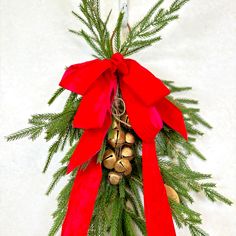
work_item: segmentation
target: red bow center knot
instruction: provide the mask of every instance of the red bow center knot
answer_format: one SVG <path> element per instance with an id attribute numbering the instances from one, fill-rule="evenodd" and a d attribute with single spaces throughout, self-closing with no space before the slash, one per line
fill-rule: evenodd
<path id="1" fill-rule="evenodd" d="M 118 71 L 119 73 L 124 75 L 124 74 L 128 73 L 128 68 L 125 62 L 123 55 L 119 53 L 114 53 L 116 54 L 113 54 L 110 60 L 112 65 L 112 68 L 111 69 L 113 72 Z"/>
<path id="2" fill-rule="evenodd" d="M 102 176 L 102 167 L 97 161 L 97 155 L 100 150 L 111 123 L 111 106 L 119 83 L 121 94 L 126 106 L 126 111 L 129 117 L 130 123 L 135 132 L 143 142 L 142 153 L 143 186 L 144 198 L 144 206 L 147 232 L 149 236 L 176 236 L 171 213 L 171 212 L 162 178 L 158 164 L 158 159 L 156 154 L 155 137 L 162 128 L 164 123 L 173 129 L 187 139 L 187 134 L 183 116 L 180 110 L 165 97 L 171 92 L 164 84 L 149 71 L 134 60 L 125 58 L 120 53 L 116 53 L 109 59 L 100 60 L 98 59 L 79 64 L 72 65 L 66 70 L 60 83 L 61 86 L 73 92 L 83 96 L 73 122 L 74 127 L 85 129 L 70 160 L 68 167 L 68 173 L 84 163 L 89 163 L 87 168 L 84 171 L 78 170 L 70 196 L 67 213 L 62 228 L 62 236 L 86 236 L 89 228 L 92 215 Z"/>

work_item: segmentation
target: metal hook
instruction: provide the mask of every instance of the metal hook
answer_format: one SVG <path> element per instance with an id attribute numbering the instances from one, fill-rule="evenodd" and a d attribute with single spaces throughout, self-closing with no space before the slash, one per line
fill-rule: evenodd
<path id="1" fill-rule="evenodd" d="M 128 24 L 128 19 L 129 15 L 128 8 L 128 0 L 120 0 L 120 11 L 123 12 L 124 12 L 124 16 L 123 20 L 122 27 L 126 28 Z"/>

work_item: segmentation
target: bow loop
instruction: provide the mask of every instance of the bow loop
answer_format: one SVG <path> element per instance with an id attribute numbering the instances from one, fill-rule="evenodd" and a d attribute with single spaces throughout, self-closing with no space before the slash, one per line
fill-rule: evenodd
<path id="1" fill-rule="evenodd" d="M 121 81 L 124 85 L 134 92 L 134 93 L 142 103 L 143 105 L 147 106 L 151 106 L 155 104 L 170 93 L 169 89 L 165 86 L 161 80 L 155 77 L 152 73 L 135 61 L 130 59 L 126 59 L 126 64 L 128 68 L 128 73 L 124 74 Z"/>
<path id="2" fill-rule="evenodd" d="M 64 88 L 81 95 L 85 95 L 85 94 L 92 85 L 106 70 L 110 68 L 110 62 L 106 60 L 102 60 L 96 59 L 91 61 L 70 66 L 65 72 L 59 85 Z"/>
<path id="3" fill-rule="evenodd" d="M 117 86 L 117 82 L 114 75 L 110 71 L 106 71 L 94 83 L 91 87 L 83 97 L 81 101 L 78 109 L 74 118 L 73 124 L 75 128 L 90 129 L 95 129 L 103 127 L 107 113 L 110 115 L 111 114 L 110 110 L 111 106 Z"/>

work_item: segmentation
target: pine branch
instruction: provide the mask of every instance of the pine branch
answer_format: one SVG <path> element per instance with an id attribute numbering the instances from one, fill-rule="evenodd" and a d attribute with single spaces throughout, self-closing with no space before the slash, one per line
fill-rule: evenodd
<path id="1" fill-rule="evenodd" d="M 94 43 L 94 38 L 93 38 L 83 30 L 81 30 L 78 35 L 80 35 L 89 45 L 97 54 L 99 56 L 102 58 L 105 58 L 105 56 L 99 47 L 99 46 Z"/>
<path id="2" fill-rule="evenodd" d="M 144 18 L 137 24 L 136 28 L 139 27 L 142 29 L 146 27 L 148 23 L 150 24 L 151 19 L 153 15 L 160 6 L 164 1 L 165 0 L 159 0 L 148 12 Z"/>
<path id="3" fill-rule="evenodd" d="M 136 226 L 137 226 L 144 236 L 146 236 L 147 235 L 146 230 L 146 225 L 144 219 L 140 218 L 142 217 L 137 217 L 137 215 L 128 208 L 125 208 L 125 212 L 131 217 Z"/>
<path id="4" fill-rule="evenodd" d="M 186 4 L 189 0 L 175 0 L 172 4 L 169 11 L 172 13 L 179 10 L 182 6 Z"/>
<path id="5" fill-rule="evenodd" d="M 128 182 L 129 184 L 130 190 L 131 190 L 133 195 L 135 196 L 137 204 L 138 204 L 140 213 L 138 214 L 141 215 L 143 218 L 144 216 L 144 211 L 142 202 L 139 191 L 140 190 L 136 183 L 135 182 L 131 177 Z"/>
<path id="6" fill-rule="evenodd" d="M 174 201 L 170 200 L 169 200 L 174 218 L 177 220 L 179 226 L 182 227 L 182 225 L 192 225 L 201 224 L 201 219 L 200 214 L 192 210 L 188 207 L 182 204 L 175 203 Z"/>
<path id="7" fill-rule="evenodd" d="M 111 223 L 111 232 L 112 236 L 118 236 L 122 235 L 120 233 L 122 222 L 121 224 L 122 220 L 123 203 L 122 199 L 116 198 L 114 201 L 112 208 Z"/>
<path id="8" fill-rule="evenodd" d="M 26 128 L 16 132 L 6 137 L 7 141 L 13 141 L 27 137 L 29 137 L 31 139 L 35 139 L 36 137 L 35 138 L 35 133 L 40 134 L 43 130 L 43 126 L 31 126 L 33 127 Z"/>
<path id="9" fill-rule="evenodd" d="M 46 172 L 51 161 L 53 156 L 56 154 L 60 146 L 62 139 L 62 137 L 59 137 L 59 139 L 53 143 L 50 147 L 48 152 L 48 156 L 44 167 L 43 169 L 43 173 L 45 173 Z"/>
<path id="10" fill-rule="evenodd" d="M 62 157 L 61 164 L 63 165 L 69 162 L 70 158 L 72 155 L 77 145 L 77 143 L 73 145 L 68 151 L 64 157 L 63 159 Z"/>
<path id="11" fill-rule="evenodd" d="M 121 53 L 127 56 L 137 51 L 147 47 L 160 40 L 161 38 L 158 34 L 158 36 L 155 35 L 163 29 L 171 22 L 178 19 L 178 15 L 174 14 L 189 0 L 180 0 L 173 2 L 168 10 L 162 8 L 160 9 L 161 4 L 165 1 L 161 0 L 154 5 L 151 9 L 137 24 L 132 27 L 126 40 L 123 44 L 121 48 Z M 141 37 L 142 38 L 146 39 L 141 41 L 142 43 L 135 47 L 135 42 L 140 41 Z M 157 40 L 151 40 L 153 39 L 159 39 Z"/>
<path id="12" fill-rule="evenodd" d="M 106 140 L 104 140 L 100 151 L 98 154 L 97 162 L 98 161 L 100 163 L 102 163 L 103 159 L 103 156 L 106 150 L 107 146 Z"/>
<path id="13" fill-rule="evenodd" d="M 65 210 L 60 211 L 62 212 L 57 213 L 57 214 L 56 218 L 55 218 L 52 226 L 49 232 L 48 236 L 55 236 L 58 231 L 60 228 L 64 219 L 66 212 Z"/>
<path id="14" fill-rule="evenodd" d="M 133 220 L 132 219 L 128 213 L 126 212 L 124 212 L 124 216 L 123 220 L 124 224 L 124 235 L 129 236 L 136 236 L 132 223 Z"/>
<path id="15" fill-rule="evenodd" d="M 56 185 L 60 180 L 63 176 L 65 176 L 67 168 L 68 167 L 64 166 L 60 168 L 59 169 L 58 171 L 54 173 L 53 178 L 53 180 L 48 188 L 47 193 L 46 191 L 46 195 L 49 195 L 52 191 Z"/>
<path id="16" fill-rule="evenodd" d="M 223 202 L 224 203 L 228 205 L 232 205 L 233 203 L 232 201 L 225 197 L 221 194 L 216 191 L 217 190 L 212 189 L 212 187 L 203 187 L 205 195 L 207 196 L 207 198 L 214 202 L 217 201 Z"/>
<path id="17" fill-rule="evenodd" d="M 127 56 L 129 56 L 140 51 L 145 48 L 146 48 L 146 45 L 142 45 L 144 46 L 140 46 L 133 49 L 131 49 L 124 54 Z"/>
<path id="18" fill-rule="evenodd" d="M 97 36 L 95 32 L 94 33 L 93 28 L 90 27 L 89 23 L 78 14 L 76 12 L 72 11 L 72 14 L 82 22 L 87 28 L 87 29 L 91 30 L 91 31 L 95 38 L 97 38 Z"/>
<path id="19" fill-rule="evenodd" d="M 172 81 L 162 80 L 163 83 L 171 90 L 171 94 L 178 92 L 182 92 L 191 90 L 193 88 L 188 86 L 186 87 L 182 87 L 176 86 L 174 85 L 174 81 Z M 168 97 L 171 98 L 171 96 Z"/>
<path id="20" fill-rule="evenodd" d="M 175 100 L 179 103 L 188 104 L 198 104 L 198 101 L 196 100 L 185 98 L 178 98 Z"/>
<path id="21" fill-rule="evenodd" d="M 136 215 L 141 217 L 140 211 L 141 213 L 139 202 L 134 194 L 127 188 L 125 192 L 125 195 L 127 200 L 131 206 L 133 211 L 134 211 Z"/>
<path id="22" fill-rule="evenodd" d="M 62 94 L 62 92 L 66 89 L 62 88 L 58 88 L 48 102 L 49 106 L 50 105 L 55 101 L 58 96 Z"/>
<path id="23" fill-rule="evenodd" d="M 123 199 L 124 197 L 125 199 L 125 193 L 126 195 L 125 189 L 126 185 L 125 187 L 126 184 L 124 179 L 122 179 L 119 185 L 119 191 L 118 189 L 119 193 L 119 197 Z"/>
<path id="24" fill-rule="evenodd" d="M 57 199 L 58 203 L 57 206 L 57 210 L 52 214 L 54 221 L 49 233 L 48 236 L 55 236 L 61 226 L 64 219 L 66 213 L 69 196 L 71 191 L 74 180 L 74 179 L 73 175 L 65 186 L 61 191 Z"/>
<path id="25" fill-rule="evenodd" d="M 203 230 L 199 227 L 194 225 L 191 225 L 190 223 L 189 228 L 190 232 L 192 236 L 209 236 L 209 234 L 208 234 Z"/>
<path id="26" fill-rule="evenodd" d="M 43 114 L 36 114 L 32 115 L 30 119 L 29 118 L 28 123 L 33 125 L 44 124 L 44 125 L 47 124 L 48 121 L 51 121 L 57 119 L 60 115 L 57 113 L 45 113 Z"/>
<path id="27" fill-rule="evenodd" d="M 124 13 L 122 12 L 120 12 L 116 25 L 114 32 L 115 48 L 116 52 L 120 52 L 121 40 L 121 29 L 124 16 Z"/>
<path id="28" fill-rule="evenodd" d="M 55 113 L 37 114 L 32 116 L 29 122 L 32 126 L 28 128 L 19 131 L 7 137 L 8 141 L 16 140 L 21 138 L 28 137 L 34 141 L 44 130 L 46 134 L 45 139 L 48 141 L 57 136 L 57 140 L 53 143 L 49 149 L 47 160 L 43 172 L 47 172 L 46 171 L 51 161 L 53 156 L 58 152 L 59 148 L 64 149 L 67 139 L 71 144 L 80 137 L 76 134 L 79 132 L 72 128 L 72 121 L 80 100 L 77 99 L 77 94 L 71 93 L 65 104 L 63 112 L 59 113 Z"/>
<path id="29" fill-rule="evenodd" d="M 69 31 L 73 33 L 74 33 L 81 37 L 85 39 L 85 40 L 92 48 L 97 54 L 98 55 L 94 55 L 95 57 L 100 58 L 109 58 L 112 54 L 109 39 L 109 33 L 107 29 L 107 24 L 109 20 L 111 14 L 111 10 L 109 13 L 105 21 L 105 22 L 101 19 L 100 12 L 100 6 L 99 1 L 91 0 L 83 0 L 81 4 L 80 5 L 80 10 L 83 15 L 83 17 L 78 14 L 79 13 L 73 12 L 72 12 L 74 16 L 76 16 L 85 27 L 90 31 L 91 35 L 85 32 L 83 29 L 78 31 L 72 30 Z"/>

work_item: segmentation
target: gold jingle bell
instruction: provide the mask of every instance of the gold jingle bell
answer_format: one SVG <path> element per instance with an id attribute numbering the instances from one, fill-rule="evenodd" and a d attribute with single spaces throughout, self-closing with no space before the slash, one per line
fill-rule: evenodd
<path id="1" fill-rule="evenodd" d="M 128 115 L 126 114 L 124 114 L 121 118 L 121 119 L 125 124 L 126 126 L 130 128 L 131 127 Z"/>
<path id="2" fill-rule="evenodd" d="M 103 156 L 103 164 L 105 168 L 109 169 L 113 169 L 117 160 L 117 158 L 114 152 L 115 151 L 110 150 L 112 149 L 107 149 L 109 150 L 106 150 Z"/>
<path id="3" fill-rule="evenodd" d="M 115 167 L 114 167 L 117 172 L 122 173 L 126 176 L 128 176 L 132 171 L 132 166 L 129 160 L 127 159 L 121 159 L 117 161 L 115 165 Z"/>
<path id="4" fill-rule="evenodd" d="M 118 173 L 114 172 L 109 172 L 108 177 L 108 181 L 109 179 L 110 184 L 114 185 L 118 185 L 122 178 L 122 175 Z"/>
<path id="5" fill-rule="evenodd" d="M 108 135 L 108 141 L 111 146 L 115 148 L 117 148 L 121 146 L 125 143 L 125 134 L 123 130 L 121 129 L 115 129 L 111 131 Z"/>
<path id="6" fill-rule="evenodd" d="M 134 135 L 129 132 L 127 134 L 126 132 L 125 139 L 125 143 L 130 146 L 134 144 L 135 143 L 135 139 Z"/>
<path id="7" fill-rule="evenodd" d="M 121 150 L 121 157 L 126 159 L 130 161 L 134 158 L 134 154 L 133 149 L 127 146 L 125 147 Z"/>
<path id="8" fill-rule="evenodd" d="M 167 197 L 176 202 L 176 203 L 180 203 L 180 200 L 178 195 L 176 191 L 171 187 L 165 184 L 166 194 L 167 192 Z"/>

